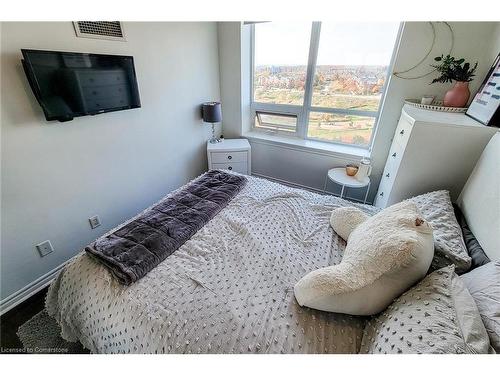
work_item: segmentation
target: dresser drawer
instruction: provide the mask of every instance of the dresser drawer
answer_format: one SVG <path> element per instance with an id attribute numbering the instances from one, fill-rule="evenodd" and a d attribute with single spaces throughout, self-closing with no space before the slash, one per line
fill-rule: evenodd
<path id="1" fill-rule="evenodd" d="M 377 194 L 375 197 L 375 206 L 382 208 L 385 208 L 387 204 L 392 188 L 393 181 L 391 175 L 389 178 L 385 177 L 388 172 L 384 171 L 384 175 L 383 175 L 378 188 Z"/>
<path id="2" fill-rule="evenodd" d="M 379 186 L 379 189 L 375 198 L 375 200 L 374 205 L 379 208 L 384 208 L 387 206 L 388 196 L 388 191 L 382 187 L 382 190 Z"/>
<path id="3" fill-rule="evenodd" d="M 393 141 L 393 142 L 389 151 L 389 154 L 387 158 L 385 169 L 394 171 L 398 168 L 402 158 L 402 156 L 404 152 L 404 147 L 400 144 L 396 142 Z"/>
<path id="4" fill-rule="evenodd" d="M 248 174 L 248 166 L 246 160 L 245 162 L 241 162 L 221 163 L 213 163 L 212 165 L 212 169 L 216 169 L 229 170 L 243 174 Z"/>
<path id="5" fill-rule="evenodd" d="M 395 168 L 393 164 L 391 164 L 387 163 L 385 168 L 383 172 L 381 183 L 386 183 L 386 182 L 392 185 L 393 182 L 395 178 L 395 176 L 397 172 L 397 168 Z"/>
<path id="6" fill-rule="evenodd" d="M 245 151 L 241 151 L 237 152 L 212 152 L 211 155 L 211 159 L 212 163 L 247 163 L 247 152 Z"/>
<path id="7" fill-rule="evenodd" d="M 375 198 L 375 206 L 382 208 L 386 207 L 391 193 L 393 184 L 395 180 L 399 165 L 401 161 L 404 150 L 403 146 L 397 142 L 393 141 L 389 153 L 379 186 L 377 194 Z"/>
<path id="8" fill-rule="evenodd" d="M 410 133 L 412 129 L 412 125 L 405 116 L 401 116 L 396 129 L 393 140 L 394 142 L 399 144 L 400 145 L 404 148 L 409 138 Z"/>

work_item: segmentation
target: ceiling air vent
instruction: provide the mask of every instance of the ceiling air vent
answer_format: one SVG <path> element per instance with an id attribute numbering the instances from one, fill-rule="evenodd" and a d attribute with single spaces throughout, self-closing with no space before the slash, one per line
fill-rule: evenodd
<path id="1" fill-rule="evenodd" d="M 77 37 L 101 39 L 123 41 L 125 41 L 125 38 L 121 22 L 117 21 L 77 21 L 73 22 L 75 30 Z"/>

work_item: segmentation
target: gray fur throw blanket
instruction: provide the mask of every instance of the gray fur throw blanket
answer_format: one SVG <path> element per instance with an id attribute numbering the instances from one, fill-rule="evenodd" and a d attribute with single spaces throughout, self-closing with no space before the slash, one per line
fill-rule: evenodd
<path id="1" fill-rule="evenodd" d="M 226 173 L 215 169 L 204 174 L 189 184 L 167 197 L 132 221 L 106 236 L 100 238 L 85 248 L 86 252 L 108 268 L 121 284 L 130 285 L 141 278 L 172 254 L 227 205 L 238 193 L 246 183 L 246 177 Z"/>

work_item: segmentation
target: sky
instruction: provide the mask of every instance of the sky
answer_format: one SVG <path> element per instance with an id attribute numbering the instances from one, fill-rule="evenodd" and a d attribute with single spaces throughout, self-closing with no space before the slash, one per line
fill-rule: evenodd
<path id="1" fill-rule="evenodd" d="M 378 22 L 323 22 L 321 26 L 321 32 L 317 65 L 389 65 L 400 23 Z M 255 65 L 307 65 L 311 28 L 311 23 L 292 22 L 288 23 L 280 22 L 271 22 L 255 24 Z"/>

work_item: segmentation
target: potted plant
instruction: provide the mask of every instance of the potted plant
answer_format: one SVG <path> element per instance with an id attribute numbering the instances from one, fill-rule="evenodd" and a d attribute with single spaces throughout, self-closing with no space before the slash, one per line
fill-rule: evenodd
<path id="1" fill-rule="evenodd" d="M 464 58 L 456 59 L 455 57 L 448 55 L 446 56 L 442 55 L 434 58 L 434 60 L 440 64 L 430 66 L 434 67 L 440 73 L 439 77 L 434 79 L 431 83 L 439 82 L 444 83 L 456 81 L 454 87 L 446 92 L 443 102 L 444 106 L 451 107 L 463 107 L 467 104 L 470 94 L 469 87 L 469 82 L 473 80 L 478 63 L 476 62 L 474 66 L 471 68 L 470 63 L 466 62 Z"/>

